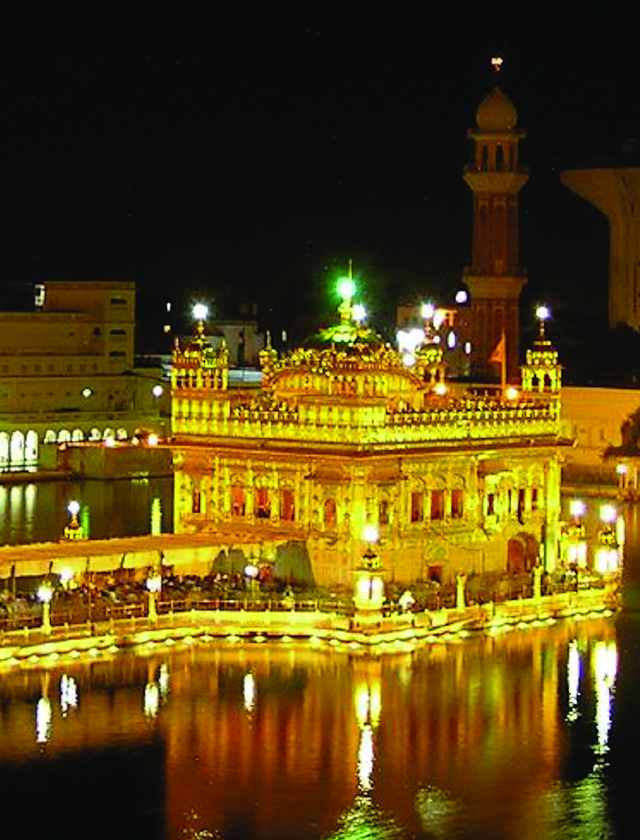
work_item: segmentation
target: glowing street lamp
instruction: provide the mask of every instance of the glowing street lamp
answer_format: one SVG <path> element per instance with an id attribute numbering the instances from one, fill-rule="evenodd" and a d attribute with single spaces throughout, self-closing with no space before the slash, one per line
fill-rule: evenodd
<path id="1" fill-rule="evenodd" d="M 248 589 L 251 595 L 255 596 L 257 589 L 257 578 L 259 571 L 257 564 L 249 563 L 244 567 L 244 572 L 247 579 Z"/>
<path id="2" fill-rule="evenodd" d="M 156 624 L 158 620 L 157 605 L 157 598 L 162 586 L 162 578 L 160 574 L 156 573 L 150 576 L 146 581 L 146 585 L 148 592 L 149 599 L 148 610 L 148 618 L 150 623 Z"/>
<path id="3" fill-rule="evenodd" d="M 579 499 L 572 499 L 569 507 L 572 521 L 563 528 L 561 540 L 561 551 L 568 566 L 586 568 L 587 562 L 587 548 L 586 529 L 581 519 L 586 511 L 585 502 Z"/>
<path id="4" fill-rule="evenodd" d="M 54 590 L 50 583 L 45 582 L 38 588 L 38 597 L 42 605 L 42 627 L 41 627 L 43 634 L 48 635 L 51 633 L 50 606 Z"/>
<path id="5" fill-rule="evenodd" d="M 352 277 L 343 277 L 338 282 L 338 293 L 343 301 L 351 301 L 355 295 L 356 289 L 355 282 Z"/>
<path id="6" fill-rule="evenodd" d="M 551 315 L 550 309 L 545 305 L 541 305 L 536 308 L 536 318 L 538 319 L 540 332 L 539 334 L 540 338 L 544 338 L 545 334 L 545 322 L 550 319 Z"/>
<path id="7" fill-rule="evenodd" d="M 367 312 L 365 307 L 361 304 L 354 304 L 352 308 L 352 317 L 354 321 L 358 323 L 362 323 L 366 320 L 367 316 Z"/>
<path id="8" fill-rule="evenodd" d="M 425 320 L 433 320 L 435 313 L 435 305 L 431 302 L 427 302 L 422 304 L 421 311 L 422 318 Z"/>
<path id="9" fill-rule="evenodd" d="M 586 506 L 583 500 L 577 499 L 573 499 L 570 503 L 570 512 L 576 522 L 579 522 L 580 518 L 585 514 L 586 510 Z"/>
<path id="10" fill-rule="evenodd" d="M 618 571 L 619 563 L 619 551 L 617 535 L 615 524 L 617 520 L 617 511 L 614 505 L 605 504 L 600 507 L 600 519 L 603 524 L 598 533 L 598 543 L 594 555 L 594 566 L 596 571 L 603 573 Z"/>
<path id="11" fill-rule="evenodd" d="M 198 303 L 193 306 L 192 311 L 193 318 L 197 321 L 201 323 L 205 322 L 208 317 L 208 307 L 204 304 Z"/>
<path id="12" fill-rule="evenodd" d="M 382 616 L 382 608 L 384 601 L 384 585 L 383 576 L 384 572 L 374 548 L 379 539 L 379 532 L 377 527 L 373 525 L 365 526 L 363 536 L 367 545 L 360 564 L 354 571 L 354 590 L 355 620 L 357 624 L 369 624 L 379 622 Z"/>
<path id="13" fill-rule="evenodd" d="M 67 510 L 71 517 L 70 521 L 64 529 L 64 535 L 66 539 L 72 540 L 83 539 L 84 537 L 84 530 L 77 518 L 81 508 L 80 503 L 76 500 L 71 500 L 67 506 Z"/>
<path id="14" fill-rule="evenodd" d="M 65 567 L 60 570 L 59 578 L 60 576 L 60 582 L 65 590 L 69 589 L 72 579 L 73 581 L 74 574 L 73 570 L 68 567 Z"/>

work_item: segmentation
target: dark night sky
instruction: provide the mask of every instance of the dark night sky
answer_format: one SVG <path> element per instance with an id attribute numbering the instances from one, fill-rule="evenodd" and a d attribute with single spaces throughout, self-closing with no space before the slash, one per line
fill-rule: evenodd
<path id="1" fill-rule="evenodd" d="M 369 284 L 370 305 L 381 323 L 393 316 L 391 306 L 403 295 L 453 292 L 471 255 L 471 194 L 461 177 L 468 154 L 466 130 L 474 125 L 476 106 L 492 87 L 489 56 L 500 51 L 507 62 L 500 84 L 513 100 L 528 135 L 524 156 L 530 166 L 530 181 L 521 194 L 521 261 L 531 276 L 522 305 L 544 298 L 554 305 L 559 329 L 593 313 L 601 318 L 606 307 L 607 227 L 603 217 L 559 184 L 559 171 L 617 149 L 625 136 L 640 136 L 636 37 L 602 23 L 585 32 L 513 28 L 513 32 L 497 32 L 485 24 L 424 21 L 424 6 L 408 13 L 312 11 L 308 5 L 286 13 L 237 3 L 234 11 L 175 4 L 164 13 L 151 4 L 84 4 L 5 13 L 2 27 L 3 97 L 0 282 L 82 279 L 132 280 L 137 283 L 139 320 L 155 323 L 154 302 L 171 298 L 181 306 L 202 295 L 220 308 L 237 299 L 259 300 L 263 317 L 302 329 L 316 316 L 329 268 L 351 256 Z"/>

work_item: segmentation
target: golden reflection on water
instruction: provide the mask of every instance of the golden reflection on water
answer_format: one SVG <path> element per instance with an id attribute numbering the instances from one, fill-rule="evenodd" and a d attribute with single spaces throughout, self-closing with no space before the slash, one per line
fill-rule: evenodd
<path id="1" fill-rule="evenodd" d="M 97 749 L 123 743 L 140 744 L 160 736 L 164 745 L 164 797 L 169 837 L 197 836 L 275 838 L 436 837 L 471 836 L 534 838 L 583 835 L 561 833 L 568 812 L 574 827 L 606 822 L 601 762 L 606 761 L 617 670 L 614 622 L 596 619 L 422 647 L 411 653 L 373 658 L 298 645 L 219 645 L 140 657 L 129 655 L 87 665 L 64 661 L 48 672 L 24 671 L 5 677 L 1 687 L 0 764 L 46 755 L 48 762 L 60 755 Z M 569 786 L 562 776 L 576 745 L 575 727 L 588 716 L 593 733 L 591 771 Z"/>

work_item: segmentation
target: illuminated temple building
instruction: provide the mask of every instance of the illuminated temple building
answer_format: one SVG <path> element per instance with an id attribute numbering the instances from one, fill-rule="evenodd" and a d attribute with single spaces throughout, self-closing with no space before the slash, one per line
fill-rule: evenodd
<path id="1" fill-rule="evenodd" d="M 348 295 L 340 306 L 340 321 L 300 348 L 280 357 L 269 345 L 261 352 L 262 382 L 260 389 L 229 389 L 227 376 L 228 356 L 225 348 L 214 350 L 206 340 L 202 321 L 192 342 L 174 350 L 172 380 L 175 482 L 175 532 L 216 534 L 228 545 L 251 539 L 265 558 L 276 546 L 297 541 L 306 547 L 316 583 L 349 584 L 366 548 L 365 526 L 376 526 L 380 537 L 375 547 L 389 580 L 402 583 L 431 579 L 447 582 L 459 573 L 530 569 L 540 558 L 549 570 L 556 564 L 560 501 L 560 370 L 556 353 L 543 333 L 526 356 L 520 392 L 474 393 L 446 383 L 441 348 L 426 344 L 409 360 L 355 319 L 356 308 Z"/>

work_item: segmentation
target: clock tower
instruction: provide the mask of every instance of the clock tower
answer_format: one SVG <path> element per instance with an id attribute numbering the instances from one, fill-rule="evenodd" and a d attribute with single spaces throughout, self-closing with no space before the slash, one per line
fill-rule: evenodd
<path id="1" fill-rule="evenodd" d="M 477 111 L 477 127 L 467 132 L 473 143 L 472 161 L 465 167 L 464 179 L 473 192 L 473 265 L 465 269 L 464 278 L 471 296 L 470 329 L 476 375 L 483 376 L 496 373 L 490 357 L 504 334 L 506 340 L 507 378 L 513 381 L 519 371 L 519 296 L 526 279 L 525 272 L 519 266 L 518 227 L 518 194 L 528 179 L 527 168 L 519 163 L 518 146 L 526 132 L 516 129 L 517 113 L 514 104 L 496 87 L 481 103 Z"/>

